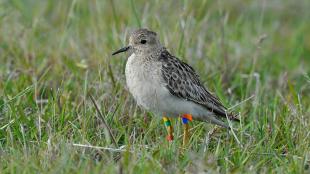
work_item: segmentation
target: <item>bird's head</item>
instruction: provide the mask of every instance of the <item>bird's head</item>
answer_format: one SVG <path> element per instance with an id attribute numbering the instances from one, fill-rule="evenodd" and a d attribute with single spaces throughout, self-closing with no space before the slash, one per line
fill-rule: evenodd
<path id="1" fill-rule="evenodd" d="M 138 29 L 131 33 L 131 34 L 129 38 L 129 45 L 114 52 L 112 55 L 115 55 L 122 52 L 131 51 L 136 54 L 148 54 L 161 48 L 163 48 L 162 47 L 156 33 L 147 29 Z"/>

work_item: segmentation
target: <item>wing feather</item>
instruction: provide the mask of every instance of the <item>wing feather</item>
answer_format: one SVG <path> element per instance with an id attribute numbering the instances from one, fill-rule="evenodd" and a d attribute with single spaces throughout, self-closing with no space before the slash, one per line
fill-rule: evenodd
<path id="1" fill-rule="evenodd" d="M 194 102 L 203 106 L 216 115 L 221 116 L 226 118 L 226 109 L 216 96 L 212 95 L 202 84 L 200 80 L 198 75 L 192 67 L 186 63 L 173 56 L 166 50 L 164 50 L 159 57 L 159 59 L 162 63 L 162 74 L 163 78 L 166 83 L 167 88 L 171 94 L 180 98 Z M 227 114 L 231 120 L 239 120 L 232 114 Z"/>

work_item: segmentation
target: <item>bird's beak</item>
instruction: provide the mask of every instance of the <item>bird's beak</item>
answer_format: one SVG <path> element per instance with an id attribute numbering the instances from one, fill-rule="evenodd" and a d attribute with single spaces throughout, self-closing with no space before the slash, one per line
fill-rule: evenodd
<path id="1" fill-rule="evenodd" d="M 114 55 L 119 54 L 119 53 L 128 51 L 131 47 L 129 46 L 122 48 L 118 50 L 111 54 Z"/>

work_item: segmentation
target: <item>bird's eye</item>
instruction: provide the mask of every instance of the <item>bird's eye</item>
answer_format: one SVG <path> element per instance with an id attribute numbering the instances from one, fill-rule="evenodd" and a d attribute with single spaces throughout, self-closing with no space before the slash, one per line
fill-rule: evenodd
<path id="1" fill-rule="evenodd" d="M 145 44 L 147 41 L 143 39 L 139 42 L 142 44 Z"/>

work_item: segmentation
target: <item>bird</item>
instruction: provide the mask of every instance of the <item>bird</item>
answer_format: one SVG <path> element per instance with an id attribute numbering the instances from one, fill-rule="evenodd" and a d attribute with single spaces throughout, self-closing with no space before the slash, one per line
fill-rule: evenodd
<path id="1" fill-rule="evenodd" d="M 133 31 L 129 37 L 129 45 L 118 50 L 112 53 L 113 56 L 123 52 L 129 52 L 129 56 L 126 63 L 125 70 L 126 83 L 129 91 L 139 106 L 156 114 L 162 116 L 168 133 L 167 140 L 172 142 L 173 138 L 173 129 L 170 118 L 181 118 L 184 126 L 183 145 L 188 144 L 189 134 L 189 127 L 188 123 L 193 120 L 203 121 L 212 123 L 228 129 L 231 128 L 222 120 L 227 119 L 238 121 L 237 115 L 228 112 L 226 107 L 220 101 L 217 96 L 211 93 L 203 84 L 195 70 L 191 66 L 170 53 L 160 42 L 159 38 L 156 32 L 150 30 L 145 28 L 141 28 Z"/>

